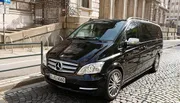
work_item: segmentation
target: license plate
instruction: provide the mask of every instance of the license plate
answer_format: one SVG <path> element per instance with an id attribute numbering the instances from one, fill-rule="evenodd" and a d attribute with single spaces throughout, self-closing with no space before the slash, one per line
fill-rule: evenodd
<path id="1" fill-rule="evenodd" d="M 64 77 L 63 77 L 52 74 L 50 74 L 49 77 L 50 79 L 63 83 L 67 82 L 66 81 Z"/>

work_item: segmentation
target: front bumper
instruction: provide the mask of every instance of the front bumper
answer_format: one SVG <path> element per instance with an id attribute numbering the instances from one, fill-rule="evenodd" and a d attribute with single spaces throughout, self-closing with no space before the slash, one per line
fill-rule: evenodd
<path id="1" fill-rule="evenodd" d="M 41 73 L 45 76 L 45 80 L 50 84 L 54 85 L 60 88 L 76 92 L 79 92 L 86 93 L 94 95 L 98 95 L 102 94 L 104 86 L 106 82 L 105 76 L 99 75 L 101 74 L 91 75 L 86 75 L 80 76 L 76 74 L 66 73 L 61 73 L 47 67 L 43 65 L 41 65 Z M 50 73 L 58 76 L 65 77 L 66 79 L 66 83 L 61 83 L 56 81 L 49 78 L 49 75 Z"/>

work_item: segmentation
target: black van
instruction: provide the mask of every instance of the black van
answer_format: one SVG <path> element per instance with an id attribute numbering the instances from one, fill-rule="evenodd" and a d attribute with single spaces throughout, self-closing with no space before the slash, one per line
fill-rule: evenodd
<path id="1" fill-rule="evenodd" d="M 51 49 L 44 58 L 41 67 L 41 71 L 45 78 L 48 83 L 63 89 L 69 90 L 77 92 L 83 92 L 92 94 L 97 95 L 103 95 L 106 99 L 110 100 L 114 99 L 117 95 L 122 85 L 133 79 L 146 71 L 156 72 L 158 68 L 163 45 L 162 33 L 159 25 L 155 24 L 154 23 L 136 18 L 130 18 L 126 20 L 91 20 L 85 23 L 78 28 L 73 32 L 62 42 Z"/>

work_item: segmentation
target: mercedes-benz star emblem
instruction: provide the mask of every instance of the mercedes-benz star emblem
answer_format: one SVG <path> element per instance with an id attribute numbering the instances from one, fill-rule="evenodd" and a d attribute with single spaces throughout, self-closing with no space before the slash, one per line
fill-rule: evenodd
<path id="1" fill-rule="evenodd" d="M 56 68 L 57 70 L 61 70 L 61 63 L 57 62 L 56 64 Z"/>

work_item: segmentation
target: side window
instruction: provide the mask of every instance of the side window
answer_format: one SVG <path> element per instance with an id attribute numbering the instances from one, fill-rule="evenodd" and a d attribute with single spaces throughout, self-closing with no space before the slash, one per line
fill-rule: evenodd
<path id="1" fill-rule="evenodd" d="M 152 26 L 148 24 L 143 24 L 143 22 L 140 26 L 140 30 L 141 28 L 140 32 L 141 31 L 139 36 L 140 40 L 140 42 L 144 42 L 150 40 L 152 40 L 152 36 L 150 32 L 151 32 L 152 28 Z"/>
<path id="2" fill-rule="evenodd" d="M 158 39 L 159 37 L 158 31 L 159 27 L 154 25 L 150 25 L 152 26 L 151 32 L 150 32 L 152 36 L 152 39 Z"/>
<path id="3" fill-rule="evenodd" d="M 154 39 L 159 39 L 159 38 L 162 38 L 162 33 L 160 27 L 157 26 L 152 24 L 144 24 L 145 25 L 142 30 L 143 30 L 143 33 L 141 34 L 142 37 L 144 37 L 144 39 L 142 38 L 142 41 L 147 41 L 147 40 L 154 40 Z M 145 34 L 149 34 L 149 36 L 148 35 L 145 36 Z M 147 33 L 146 32 L 145 30 L 147 30 Z M 146 38 L 145 38 L 146 37 Z"/>
<path id="4" fill-rule="evenodd" d="M 130 24 L 126 29 L 126 39 L 128 40 L 130 38 L 139 38 L 138 35 L 138 28 L 139 30 L 138 23 L 137 22 L 134 22 L 130 23 Z"/>

